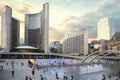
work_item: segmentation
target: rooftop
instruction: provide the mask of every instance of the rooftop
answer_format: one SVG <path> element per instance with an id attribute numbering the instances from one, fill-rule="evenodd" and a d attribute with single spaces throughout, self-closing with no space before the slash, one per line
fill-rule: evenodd
<path id="1" fill-rule="evenodd" d="M 17 49 L 39 49 L 31 46 L 20 46 L 18 47 L 14 47 Z"/>

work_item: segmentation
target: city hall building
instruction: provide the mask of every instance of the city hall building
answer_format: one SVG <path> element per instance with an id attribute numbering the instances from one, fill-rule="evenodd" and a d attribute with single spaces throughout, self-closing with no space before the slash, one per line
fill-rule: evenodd
<path id="1" fill-rule="evenodd" d="M 49 5 L 50 4 L 47 3 L 43 4 L 43 8 L 41 12 L 33 14 L 26 14 L 25 17 L 25 46 L 29 46 L 34 47 L 37 49 L 40 49 L 37 51 L 44 53 L 49 53 L 49 49 L 48 45 L 49 39 Z M 10 7 L 6 6 L 1 10 L 0 17 L 1 15 L 1 25 L 0 23 L 1 27 L 1 49 L 2 47 L 5 51 L 6 52 L 14 51 L 15 48 L 16 50 L 16 47 L 20 46 L 19 40 L 20 34 L 20 21 L 12 17 L 12 9 Z"/>

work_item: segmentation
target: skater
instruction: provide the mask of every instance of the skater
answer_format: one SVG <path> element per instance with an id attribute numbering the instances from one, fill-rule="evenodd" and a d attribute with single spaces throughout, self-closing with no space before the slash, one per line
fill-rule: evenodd
<path id="1" fill-rule="evenodd" d="M 71 75 L 70 78 L 70 80 L 73 80 L 73 75 Z"/>
<path id="2" fill-rule="evenodd" d="M 14 61 L 11 62 L 12 68 L 13 70 L 14 68 Z"/>
<path id="3" fill-rule="evenodd" d="M 7 65 L 8 67 L 8 63 L 6 63 Z"/>
<path id="4" fill-rule="evenodd" d="M 110 80 L 111 76 L 110 73 L 108 77 Z"/>
<path id="5" fill-rule="evenodd" d="M 35 72 L 33 68 L 32 73 L 33 77 Z"/>
<path id="6" fill-rule="evenodd" d="M 22 61 L 21 65 L 23 66 L 24 65 Z"/>
<path id="7" fill-rule="evenodd" d="M 66 72 L 64 72 L 63 80 L 68 80 L 68 78 Z"/>
<path id="8" fill-rule="evenodd" d="M 3 69 L 3 64 L 2 66 L 2 71 Z"/>

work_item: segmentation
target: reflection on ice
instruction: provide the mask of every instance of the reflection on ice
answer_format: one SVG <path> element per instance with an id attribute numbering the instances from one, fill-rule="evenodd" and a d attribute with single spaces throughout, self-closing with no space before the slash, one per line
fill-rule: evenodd
<path id="1" fill-rule="evenodd" d="M 100 65 L 95 64 L 93 65 L 88 65 L 80 66 L 80 74 L 90 73 L 95 72 L 103 71 L 103 65 L 99 64 Z"/>

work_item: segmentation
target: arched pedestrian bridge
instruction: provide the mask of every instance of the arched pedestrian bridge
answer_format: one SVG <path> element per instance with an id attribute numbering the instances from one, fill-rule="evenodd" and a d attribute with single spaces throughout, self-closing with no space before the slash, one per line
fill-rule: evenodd
<path id="1" fill-rule="evenodd" d="M 105 60 L 120 60 L 120 51 L 106 50 L 102 50 L 104 51 L 97 51 L 90 54 L 84 57 L 84 58 L 81 63 L 81 64 L 88 63 L 97 62 L 95 63 L 101 62 L 99 61 L 104 59 Z"/>

